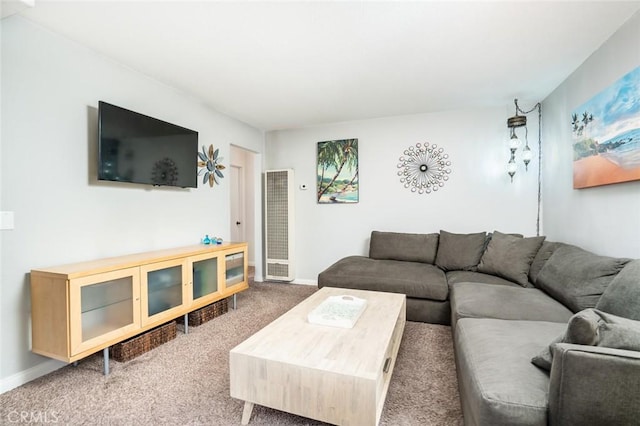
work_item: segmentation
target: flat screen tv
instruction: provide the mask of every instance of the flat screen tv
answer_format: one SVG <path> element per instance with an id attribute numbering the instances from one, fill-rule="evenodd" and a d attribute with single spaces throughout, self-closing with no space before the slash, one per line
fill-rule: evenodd
<path id="1" fill-rule="evenodd" d="M 198 132 L 100 101 L 98 112 L 99 121 L 98 172 L 98 180 L 123 182 L 163 186 L 171 186 L 197 188 L 197 172 Z"/>

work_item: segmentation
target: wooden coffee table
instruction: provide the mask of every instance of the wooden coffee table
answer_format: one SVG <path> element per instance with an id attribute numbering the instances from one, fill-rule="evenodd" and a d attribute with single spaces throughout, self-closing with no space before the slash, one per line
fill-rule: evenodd
<path id="1" fill-rule="evenodd" d="M 406 311 L 405 295 L 399 294 L 324 287 L 239 345 L 230 351 L 230 396 L 246 401 L 241 423 L 247 425 L 255 404 L 338 425 L 378 425 L 405 325 Z M 349 295 L 367 299 L 367 307 L 353 328 L 349 329 L 311 324 L 307 321 L 307 314 L 328 296 Z"/>

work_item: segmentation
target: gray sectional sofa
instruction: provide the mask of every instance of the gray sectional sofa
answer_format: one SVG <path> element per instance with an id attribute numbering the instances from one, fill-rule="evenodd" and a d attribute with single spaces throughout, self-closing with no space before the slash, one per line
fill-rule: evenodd
<path id="1" fill-rule="evenodd" d="M 600 256 L 569 244 L 545 241 L 544 237 L 525 238 L 516 234 L 491 233 L 455 234 L 444 231 L 431 234 L 406 234 L 373 231 L 371 235 L 369 256 L 351 256 L 338 261 L 319 274 L 318 285 L 402 293 L 407 294 L 407 320 L 451 325 L 461 401 L 465 425 L 625 425 L 640 424 L 640 260 Z"/>

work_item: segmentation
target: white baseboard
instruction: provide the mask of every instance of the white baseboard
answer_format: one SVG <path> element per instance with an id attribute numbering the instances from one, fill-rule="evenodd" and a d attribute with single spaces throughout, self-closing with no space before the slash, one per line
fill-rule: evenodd
<path id="1" fill-rule="evenodd" d="M 281 281 L 281 283 L 285 284 L 289 284 L 308 285 L 317 286 L 317 280 L 307 279 L 295 279 L 292 281 Z M 254 282 L 280 282 L 278 281 L 270 281 L 266 280 L 265 281 L 263 277 L 254 277 Z"/>
<path id="2" fill-rule="evenodd" d="M 65 366 L 66 364 L 60 361 L 50 359 L 26 370 L 14 374 L 0 380 L 0 394 L 4 393 L 56 370 Z"/>
<path id="3" fill-rule="evenodd" d="M 291 283 L 295 284 L 308 285 L 317 286 L 317 280 L 307 279 L 296 279 Z"/>

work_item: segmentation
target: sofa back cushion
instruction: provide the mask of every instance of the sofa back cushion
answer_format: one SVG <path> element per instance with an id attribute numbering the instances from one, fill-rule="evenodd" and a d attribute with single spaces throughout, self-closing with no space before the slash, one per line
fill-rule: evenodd
<path id="1" fill-rule="evenodd" d="M 596 305 L 597 309 L 617 316 L 624 317 L 635 320 L 640 320 L 640 259 L 630 262 L 618 273 L 604 292 Z"/>
<path id="2" fill-rule="evenodd" d="M 556 249 L 566 244 L 563 243 L 547 241 L 545 240 L 540 248 L 533 261 L 530 268 L 529 273 L 529 281 L 534 284 L 536 283 L 538 275 L 541 270 L 546 262 L 550 257 Z"/>
<path id="3" fill-rule="evenodd" d="M 445 271 L 451 271 L 462 270 L 475 271 L 482 255 L 486 238 L 486 232 L 467 234 L 456 234 L 441 230 L 435 263 L 439 267 Z"/>
<path id="4" fill-rule="evenodd" d="M 537 277 L 536 286 L 566 306 L 574 312 L 578 312 L 584 309 L 595 307 L 600 297 L 614 278 L 631 259 L 617 258 L 597 255 L 572 245 L 562 245 L 552 254 L 543 267 Z"/>
<path id="5" fill-rule="evenodd" d="M 438 244 L 439 236 L 437 233 L 427 234 L 418 234 L 372 231 L 371 235 L 369 257 L 373 259 L 409 261 L 433 264 L 435 260 Z"/>
<path id="6" fill-rule="evenodd" d="M 478 266 L 478 271 L 484 273 L 496 275 L 512 281 L 524 286 L 528 286 L 528 275 L 531 264 L 546 237 L 542 236 L 538 237 L 523 238 L 494 231 L 485 251 Z"/>

